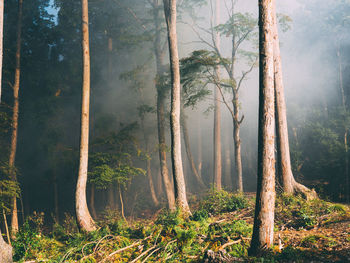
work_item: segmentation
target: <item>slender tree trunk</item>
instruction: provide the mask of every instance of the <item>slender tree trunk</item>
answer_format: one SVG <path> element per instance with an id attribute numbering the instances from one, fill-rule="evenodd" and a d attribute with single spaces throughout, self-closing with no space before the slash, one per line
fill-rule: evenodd
<path id="1" fill-rule="evenodd" d="M 274 81 L 275 89 L 276 111 L 276 120 L 277 142 L 277 153 L 278 169 L 282 175 L 282 183 L 284 191 L 289 194 L 297 193 L 301 193 L 308 199 L 313 199 L 318 197 L 315 191 L 311 190 L 306 187 L 295 181 L 292 171 L 290 156 L 288 133 L 287 119 L 285 98 L 282 71 L 282 66 L 280 52 L 278 32 L 277 23 L 276 11 L 274 8 L 273 13 L 273 24 L 274 38 L 273 42 L 274 48 Z"/>
<path id="2" fill-rule="evenodd" d="M 184 112 L 184 110 L 183 108 L 181 112 L 182 116 L 182 125 L 183 135 L 185 146 L 186 153 L 189 161 L 191 170 L 195 177 L 201 188 L 205 186 L 199 174 L 193 158 L 191 149 L 188 131 L 186 116 Z"/>
<path id="3" fill-rule="evenodd" d="M 202 161 L 203 163 L 202 156 L 202 131 L 201 127 L 200 118 L 198 118 L 198 126 L 197 143 L 197 147 L 198 162 L 198 166 L 197 170 L 200 177 L 201 179 L 202 177 Z"/>
<path id="4" fill-rule="evenodd" d="M 349 168 L 348 139 L 348 129 L 346 126 L 346 118 L 344 121 L 345 130 L 344 128 L 344 145 L 345 173 L 345 185 L 346 189 L 345 194 L 346 198 L 346 202 L 349 203 L 350 199 L 350 181 Z M 343 82 L 343 77 L 342 58 L 340 48 L 339 46 L 337 52 L 337 53 L 339 68 L 339 85 L 341 93 L 342 103 L 343 110 L 345 115 L 347 113 L 346 100 Z"/>
<path id="5" fill-rule="evenodd" d="M 165 17 L 167 25 L 170 61 L 171 81 L 172 85 L 171 92 L 171 112 L 170 116 L 171 128 L 171 151 L 173 174 L 175 190 L 175 198 L 177 207 L 185 214 L 190 214 L 190 211 L 187 200 L 185 183 L 182 164 L 181 147 L 180 115 L 181 101 L 180 73 L 179 64 L 179 60 L 177 43 L 176 20 L 176 0 L 163 0 Z"/>
<path id="6" fill-rule="evenodd" d="M 125 221 L 127 221 L 125 216 L 124 209 L 124 203 L 122 193 L 121 187 L 119 185 L 119 194 L 121 205 L 121 210 L 122 216 Z"/>
<path id="7" fill-rule="evenodd" d="M 4 17 L 4 0 L 0 0 L 0 102 L 1 104 L 2 92 L 2 84 L 1 86 L 2 80 L 2 74 L 3 50 L 3 29 L 4 23 L 3 25 Z"/>
<path id="8" fill-rule="evenodd" d="M 90 192 L 90 204 L 92 217 L 95 219 L 97 219 L 97 215 L 95 207 L 95 186 L 93 185 L 91 185 Z"/>
<path id="9" fill-rule="evenodd" d="M 157 189 L 156 193 L 161 197 L 163 194 L 163 183 L 161 171 L 160 166 L 159 169 L 157 173 Z"/>
<path id="10" fill-rule="evenodd" d="M 163 61 L 164 59 L 164 52 L 162 51 L 161 38 L 160 10 L 160 5 L 159 0 L 154 0 L 154 5 L 153 9 L 154 19 L 156 34 L 154 45 L 154 49 L 156 60 L 156 64 L 157 74 L 156 78 L 157 100 L 157 115 L 158 131 L 159 153 L 160 166 L 161 174 L 164 184 L 166 194 L 168 202 L 168 206 L 170 210 L 175 210 L 175 198 L 173 186 L 169 176 L 169 173 L 167 165 L 166 149 L 165 130 L 165 93 L 164 88 L 162 84 L 161 78 L 163 74 L 165 66 Z"/>
<path id="11" fill-rule="evenodd" d="M 83 76 L 82 99 L 81 128 L 79 170 L 78 179 L 76 189 L 76 213 L 78 225 L 82 230 L 89 232 L 96 230 L 96 226 L 88 210 L 86 198 L 86 189 L 88 166 L 89 126 L 89 115 L 90 93 L 90 62 L 89 39 L 88 0 L 82 0 L 82 37 L 83 59 Z"/>
<path id="12" fill-rule="evenodd" d="M 159 202 L 156 194 L 154 185 L 152 176 L 151 165 L 151 159 L 149 158 L 147 158 L 147 174 L 150 188 L 152 200 L 155 206 L 157 207 L 159 206 Z"/>
<path id="13" fill-rule="evenodd" d="M 3 263 L 11 263 L 13 262 L 12 257 L 12 247 L 5 242 L 2 236 L 1 231 L 0 232 L 0 262 Z"/>
<path id="14" fill-rule="evenodd" d="M 259 124 L 258 147 L 258 176 L 256 200 L 253 234 L 249 251 L 249 255 L 260 255 L 266 249 L 270 248 L 273 244 L 275 193 L 275 172 L 274 133 L 275 125 L 274 92 L 274 72 L 273 49 L 273 12 L 274 0 L 259 0 L 259 52 L 260 58 L 259 73 L 260 77 L 259 86 Z"/>
<path id="15" fill-rule="evenodd" d="M 230 152 L 231 144 L 231 135 L 230 137 L 227 133 L 226 139 L 225 150 L 225 176 L 226 186 L 230 186 L 230 187 L 232 190 L 231 186 L 233 186 L 233 182 L 234 182 L 233 178 L 231 174 L 231 150 Z"/>
<path id="16" fill-rule="evenodd" d="M 222 188 L 222 164 L 221 143 L 221 107 L 219 99 L 220 95 L 219 91 L 219 87 L 215 86 L 214 95 L 214 187 L 219 190 L 223 189 Z M 220 0 L 216 0 L 215 17 L 215 25 L 220 25 Z M 220 47 L 220 35 L 217 31 L 215 38 L 216 45 L 219 50 Z M 215 66 L 215 74 L 218 81 L 220 78 L 219 68 Z"/>
<path id="17" fill-rule="evenodd" d="M 22 23 L 23 9 L 23 0 L 18 0 L 18 16 L 17 33 L 16 56 L 15 81 L 14 79 L 13 92 L 14 102 L 13 106 L 12 127 L 11 143 L 10 150 L 9 165 L 11 173 L 11 177 L 13 181 L 17 181 L 17 178 L 15 168 L 15 161 L 17 145 L 18 129 L 19 105 L 19 98 L 20 76 L 20 72 L 21 44 Z M 17 202 L 17 198 L 15 195 L 12 199 L 12 208 L 11 231 L 14 236 L 18 231 L 18 219 Z"/>
<path id="18" fill-rule="evenodd" d="M 234 113 L 233 130 L 234 147 L 235 159 L 235 164 L 237 176 L 237 184 L 238 190 L 239 192 L 243 192 L 243 178 L 242 169 L 241 148 L 240 129 L 241 121 L 243 120 L 239 120 L 239 105 L 238 96 L 237 92 L 234 93 L 233 104 Z"/>

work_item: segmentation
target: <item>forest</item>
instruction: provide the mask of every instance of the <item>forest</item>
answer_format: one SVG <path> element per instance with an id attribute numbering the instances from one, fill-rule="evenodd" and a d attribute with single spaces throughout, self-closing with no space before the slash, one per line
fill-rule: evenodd
<path id="1" fill-rule="evenodd" d="M 136 263 L 159 262 L 350 262 L 350 0 L 78 0 L 0 0 L 0 263 L 71 262 L 91 263 L 124 262 Z"/>

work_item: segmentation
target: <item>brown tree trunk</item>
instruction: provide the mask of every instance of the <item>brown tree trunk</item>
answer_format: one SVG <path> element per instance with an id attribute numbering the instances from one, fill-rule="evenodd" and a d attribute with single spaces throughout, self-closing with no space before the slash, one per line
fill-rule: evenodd
<path id="1" fill-rule="evenodd" d="M 11 263 L 13 262 L 12 257 L 12 247 L 5 242 L 2 236 L 1 231 L 0 232 L 0 262 L 3 263 Z"/>
<path id="2" fill-rule="evenodd" d="M 197 168 L 195 164 L 191 149 L 189 137 L 187 124 L 186 117 L 185 112 L 184 114 L 184 109 L 183 108 L 181 112 L 182 116 L 182 119 L 181 117 L 182 123 L 183 136 L 184 140 L 186 153 L 189 161 L 191 170 L 195 177 L 201 188 L 205 187 L 205 186 L 197 170 Z"/>
<path id="3" fill-rule="evenodd" d="M 86 189 L 88 166 L 89 126 L 89 115 L 90 93 L 90 62 L 89 39 L 88 0 L 82 0 L 82 37 L 83 59 L 83 76 L 82 99 L 81 127 L 80 144 L 79 174 L 76 189 L 76 213 L 78 225 L 82 230 L 89 232 L 96 230 L 96 225 L 89 212 L 86 199 Z"/>
<path id="4" fill-rule="evenodd" d="M 4 17 L 4 0 L 0 0 L 0 102 L 1 104 L 2 88 L 2 84 L 1 86 L 2 80 L 2 73 L 3 55 L 3 29 L 4 23 L 3 25 Z"/>
<path id="5" fill-rule="evenodd" d="M 219 190 L 223 189 L 222 188 L 222 164 L 221 143 L 221 107 L 219 99 L 219 87 L 215 86 L 214 95 L 214 187 Z M 216 0 L 215 17 L 215 26 L 220 24 L 219 18 L 220 20 L 220 0 Z M 218 31 L 215 36 L 215 40 L 217 48 L 220 49 L 220 35 Z M 219 68 L 215 66 L 215 74 L 218 81 L 220 78 Z"/>
<path id="6" fill-rule="evenodd" d="M 22 23 L 23 9 L 23 0 L 18 0 L 18 15 L 17 34 L 16 55 L 16 59 L 15 78 L 13 88 L 13 94 L 14 100 L 12 122 L 12 130 L 10 151 L 9 164 L 11 174 L 11 178 L 13 181 L 17 181 L 17 178 L 15 168 L 15 161 L 17 145 L 18 129 L 19 104 L 20 73 L 21 44 Z M 11 228 L 11 232 L 14 236 L 18 231 L 18 219 L 17 202 L 17 198 L 15 195 L 12 200 L 12 211 Z"/>
<path id="7" fill-rule="evenodd" d="M 181 101 L 180 73 L 179 64 L 179 60 L 177 43 L 176 20 L 176 0 L 163 0 L 165 17 L 167 26 L 169 50 L 170 61 L 171 81 L 172 86 L 171 91 L 171 112 L 170 116 L 171 136 L 171 151 L 173 175 L 175 190 L 175 199 L 177 207 L 185 214 L 190 214 L 190 211 L 187 200 L 185 183 L 182 164 L 181 147 L 180 115 Z"/>
<path id="8" fill-rule="evenodd" d="M 197 144 L 198 149 L 197 147 L 198 162 L 198 166 L 197 170 L 200 177 L 201 179 L 202 177 L 202 144 L 202 131 L 201 127 L 200 118 L 198 118 L 198 127 Z"/>
<path id="9" fill-rule="evenodd" d="M 317 193 L 313 190 L 311 190 L 306 187 L 295 181 L 292 171 L 290 156 L 288 133 L 287 119 L 285 98 L 282 71 L 282 65 L 281 61 L 279 41 L 277 23 L 276 11 L 274 8 L 273 13 L 273 24 L 274 38 L 273 42 L 274 48 L 274 83 L 275 87 L 276 113 L 276 120 L 277 142 L 277 157 L 278 170 L 281 172 L 282 182 L 284 192 L 289 194 L 300 193 L 304 195 L 308 199 L 312 199 L 317 198 Z"/>
<path id="10" fill-rule="evenodd" d="M 154 185 L 152 176 L 151 165 L 151 159 L 149 158 L 147 158 L 147 173 L 149 184 L 150 189 L 151 193 L 152 200 L 155 206 L 157 207 L 159 206 L 159 202 L 156 194 Z"/>
<path id="11" fill-rule="evenodd" d="M 239 104 L 237 91 L 234 92 L 233 105 L 234 112 L 233 131 L 234 146 L 235 160 L 235 164 L 237 176 L 237 189 L 239 192 L 243 192 L 243 179 L 242 170 L 241 149 L 240 128 L 240 127 L 242 119 L 240 121 L 239 116 Z"/>
<path id="12" fill-rule="evenodd" d="M 164 184 L 166 194 L 168 202 L 168 206 L 170 210 L 175 210 L 175 198 L 173 186 L 169 176 L 169 172 L 167 166 L 166 148 L 165 131 L 165 93 L 164 88 L 161 82 L 161 78 L 163 74 L 165 66 L 163 61 L 164 59 L 164 52 L 162 51 L 161 38 L 161 30 L 162 30 L 160 22 L 160 5 L 159 0 L 154 0 L 153 12 L 156 34 L 154 45 L 154 49 L 156 60 L 156 64 L 157 74 L 156 78 L 157 100 L 157 115 L 158 131 L 159 153 L 160 166 L 161 174 Z"/>
<path id="13" fill-rule="evenodd" d="M 259 255 L 266 249 L 270 248 L 273 244 L 275 196 L 275 172 L 274 133 L 275 125 L 274 92 L 274 72 L 273 49 L 273 12 L 274 0 L 259 0 L 259 68 L 259 74 L 260 78 L 259 85 L 259 124 L 258 147 L 258 176 L 256 200 L 253 234 L 249 254 L 254 256 Z"/>

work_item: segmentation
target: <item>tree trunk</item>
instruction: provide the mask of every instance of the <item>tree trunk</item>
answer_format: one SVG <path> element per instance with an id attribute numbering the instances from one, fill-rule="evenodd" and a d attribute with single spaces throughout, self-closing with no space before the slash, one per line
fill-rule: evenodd
<path id="1" fill-rule="evenodd" d="M 186 118 L 186 116 L 184 112 L 184 109 L 182 109 L 181 113 L 182 115 L 182 119 L 181 117 L 182 123 L 183 136 L 184 140 L 186 153 L 189 161 L 191 170 L 195 177 L 201 188 L 204 188 L 205 186 L 199 174 L 193 158 L 191 149 L 190 144 L 188 130 Z"/>
<path id="2" fill-rule="evenodd" d="M 222 164 L 221 143 L 221 107 L 219 99 L 219 87 L 215 86 L 214 95 L 214 187 L 219 190 L 223 189 L 222 188 Z M 220 0 L 216 0 L 215 23 L 216 26 L 220 24 Z M 216 32 L 215 39 L 216 45 L 219 50 L 220 47 L 220 36 L 219 32 Z M 215 74 L 218 81 L 220 78 L 219 68 L 215 66 Z"/>
<path id="3" fill-rule="evenodd" d="M 258 144 L 258 176 L 256 200 L 253 234 L 249 254 L 254 256 L 259 255 L 266 249 L 270 248 L 273 244 L 275 196 L 275 172 L 274 133 L 275 125 L 274 92 L 274 72 L 273 49 L 273 7 L 275 4 L 275 0 L 259 0 L 259 68 L 259 74 L 260 78 L 259 85 L 259 121 Z"/>
<path id="4" fill-rule="evenodd" d="M 177 207 L 185 214 L 190 214 L 190 211 L 187 200 L 185 183 L 182 164 L 181 147 L 180 115 L 181 101 L 180 73 L 179 66 L 179 60 L 177 43 L 176 20 L 176 0 L 163 0 L 165 17 L 167 25 L 170 61 L 171 81 L 172 86 L 171 91 L 171 112 L 170 116 L 171 136 L 171 153 L 173 174 L 175 190 L 175 199 Z"/>
<path id="5" fill-rule="evenodd" d="M 1 104 L 2 88 L 2 84 L 1 86 L 2 80 L 2 73 L 3 55 L 3 29 L 4 23 L 3 25 L 4 17 L 4 0 L 0 0 L 0 102 Z"/>
<path id="6" fill-rule="evenodd" d="M 89 115 L 90 93 L 90 62 L 89 39 L 88 4 L 88 0 L 82 0 L 82 37 L 83 59 L 83 76 L 82 99 L 81 127 L 80 144 L 79 174 L 76 189 L 76 213 L 78 225 L 82 230 L 89 232 L 96 230 L 96 226 L 88 210 L 86 198 L 86 189 L 88 166 L 89 126 Z"/>
<path id="7" fill-rule="evenodd" d="M 202 131 L 201 127 L 200 118 L 198 118 L 198 127 L 197 144 L 198 149 L 197 147 L 198 163 L 197 161 L 198 165 L 197 171 L 201 179 L 202 177 L 202 144 Z"/>
<path id="8" fill-rule="evenodd" d="M 277 142 L 277 157 L 278 170 L 281 172 L 282 182 L 284 192 L 289 194 L 300 193 L 304 195 L 308 199 L 312 199 L 317 198 L 317 193 L 313 190 L 311 190 L 295 181 L 292 171 L 290 156 L 288 133 L 287 119 L 285 98 L 282 71 L 282 66 L 280 52 L 278 32 L 277 23 L 276 11 L 274 8 L 273 13 L 273 24 L 274 38 L 273 42 L 274 50 L 274 83 L 275 87 L 276 113 L 276 120 Z"/>
<path id="9" fill-rule="evenodd" d="M 115 208 L 115 200 L 114 191 L 114 187 L 113 183 L 107 188 L 108 194 L 108 205 L 109 209 L 114 210 Z"/>
<path id="10" fill-rule="evenodd" d="M 240 128 L 241 121 L 243 121 L 239 119 L 239 104 L 237 91 L 234 92 L 233 105 L 234 112 L 233 131 L 234 146 L 235 160 L 235 164 L 237 176 L 237 189 L 239 192 L 243 192 L 243 179 L 242 170 L 241 149 Z"/>
<path id="11" fill-rule="evenodd" d="M 345 194 L 346 198 L 346 202 L 349 203 L 350 199 L 350 184 L 349 169 L 348 142 L 348 129 L 346 126 L 346 115 L 347 109 L 346 104 L 346 100 L 343 82 L 343 77 L 342 58 L 340 48 L 339 46 L 337 52 L 337 53 L 339 68 L 339 85 L 341 93 L 343 112 L 344 110 L 344 127 L 345 125 L 344 134 L 344 143 L 345 171 L 345 185 L 346 189 Z"/>
<path id="12" fill-rule="evenodd" d="M 154 185 L 152 176 L 151 167 L 151 159 L 149 158 L 147 158 L 147 174 L 150 188 L 152 200 L 155 206 L 157 207 L 159 206 L 159 202 L 156 194 Z"/>
<path id="13" fill-rule="evenodd" d="M 164 59 L 164 54 L 162 50 L 161 39 L 161 31 L 162 29 L 160 23 L 160 5 L 158 0 L 154 0 L 154 5 L 153 9 L 154 19 L 156 34 L 154 45 L 154 49 L 156 60 L 156 66 L 157 74 L 156 78 L 157 100 L 157 115 L 158 131 L 159 153 L 160 168 L 161 174 L 164 184 L 166 194 L 168 202 L 168 206 L 171 211 L 175 210 L 175 198 L 173 186 L 169 176 L 169 173 L 167 165 L 166 149 L 165 130 L 165 107 L 164 102 L 165 98 L 165 94 L 164 88 L 161 82 L 161 78 L 163 74 L 165 66 L 163 61 Z"/>
<path id="14" fill-rule="evenodd" d="M 12 257 L 12 247 L 5 242 L 2 236 L 1 231 L 0 232 L 0 262 L 3 263 L 11 263 L 13 262 Z"/>
<path id="15" fill-rule="evenodd" d="M 11 178 L 13 181 L 17 181 L 17 178 L 15 168 L 15 161 L 17 145 L 18 129 L 19 104 L 19 98 L 20 76 L 20 68 L 21 46 L 22 20 L 23 12 L 23 0 L 18 0 L 18 13 L 17 36 L 16 53 L 16 57 L 15 78 L 13 88 L 13 94 L 14 100 L 12 122 L 12 130 L 10 151 L 9 164 L 11 174 Z M 18 219 L 17 202 L 17 198 L 15 195 L 12 200 L 12 211 L 11 228 L 11 232 L 14 236 L 18 231 Z"/>

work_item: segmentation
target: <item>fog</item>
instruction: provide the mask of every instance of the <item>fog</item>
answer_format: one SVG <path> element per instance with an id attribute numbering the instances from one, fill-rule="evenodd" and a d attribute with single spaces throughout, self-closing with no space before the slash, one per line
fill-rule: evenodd
<path id="1" fill-rule="evenodd" d="M 54 6 L 49 0 L 46 8 L 53 16 L 47 20 L 53 22 L 48 28 L 55 31 L 53 35 L 42 29 L 34 38 L 30 35 L 40 23 L 28 22 L 24 30 L 24 53 L 23 72 L 18 154 L 19 181 L 23 187 L 25 215 L 35 211 L 44 211 L 48 215 L 54 212 L 54 202 L 58 202 L 60 216 L 74 212 L 74 190 L 77 174 L 79 142 L 79 119 L 81 86 L 80 17 L 75 12 L 80 6 L 56 0 Z M 343 154 L 343 124 L 339 124 L 346 113 L 340 115 L 342 104 L 339 76 L 341 71 L 345 96 L 349 94 L 349 59 L 350 50 L 349 27 L 345 15 L 342 22 L 335 19 L 346 11 L 334 8 L 346 5 L 345 1 L 337 1 L 337 6 L 325 0 L 277 0 L 277 12 L 287 18 L 289 28 L 284 33 L 280 25 L 280 40 L 294 176 L 308 186 L 315 188 L 330 199 L 345 202 L 345 187 L 339 185 L 344 177 Z M 160 176 L 158 151 L 159 147 L 156 108 L 157 98 L 156 87 L 156 69 L 153 43 L 155 30 L 152 21 L 152 11 L 148 1 L 90 1 L 91 91 L 90 154 L 112 151 L 108 145 L 121 131 L 130 130 L 130 135 L 117 154 L 131 155 L 132 166 L 146 170 L 146 158 L 150 158 L 152 178 L 162 206 L 166 206 L 166 199 Z M 186 107 L 185 112 L 188 126 L 191 150 L 197 166 L 201 155 L 202 163 L 202 176 L 207 188 L 202 190 L 196 182 L 182 143 L 182 155 L 188 195 L 202 194 L 213 186 L 213 103 L 214 84 L 207 87 L 211 93 L 205 95 L 194 107 Z M 256 192 L 256 186 L 259 82 L 257 66 L 243 80 L 239 93 L 240 116 L 244 116 L 241 126 L 241 137 L 244 192 Z M 96 211 L 101 215 L 111 201 L 107 194 L 110 188 L 113 196 L 113 208 L 120 207 L 120 188 L 121 184 L 127 216 L 138 216 L 155 209 L 152 204 L 147 175 L 137 175 L 127 180 L 123 185 L 119 182 L 96 190 Z M 204 31 L 210 29 L 213 12 L 209 1 L 208 3 L 192 10 L 197 18 L 193 19 L 188 11 L 179 9 L 178 38 L 180 59 L 188 57 L 196 50 L 214 50 L 200 39 L 211 42 L 211 35 Z M 223 177 L 223 188 L 230 191 L 237 190 L 237 178 L 234 161 L 233 123 L 231 115 L 225 104 L 221 103 L 221 130 Z M 251 13 L 254 19 L 259 18 L 257 1 L 229 1 L 221 0 L 220 24 L 228 20 L 232 2 L 236 2 L 235 13 Z M 35 63 L 35 56 L 46 59 L 48 50 L 33 50 L 31 42 L 33 38 L 47 48 L 52 47 L 53 57 L 40 65 Z M 232 46 L 231 37 L 221 33 L 221 50 L 224 57 L 230 57 Z M 166 95 L 166 145 L 170 148 L 169 110 L 170 106 L 169 91 Z M 235 75 L 237 79 L 250 68 L 247 62 L 238 58 L 236 62 Z M 5 61 L 11 61 L 14 44 L 13 33 L 9 33 L 4 42 L 11 52 L 5 55 Z M 242 43 L 242 50 L 258 53 L 257 42 L 253 40 Z M 141 119 L 140 110 L 142 104 L 151 107 Z M 9 89 L 4 96 L 5 103 L 12 104 Z M 171 178 L 171 162 L 169 149 L 167 152 L 167 163 Z M 231 107 L 232 93 L 225 91 L 225 97 Z M 165 25 L 162 21 L 162 41 L 166 44 Z M 8 26 L 15 20 L 9 13 L 6 19 Z M 12 72 L 13 64 L 9 62 L 5 67 L 8 72 Z M 230 168 L 225 163 L 227 151 L 231 162 Z M 343 59 L 340 64 L 336 53 L 340 50 Z M 164 52 L 164 59 L 168 70 L 168 53 Z M 112 50 L 108 49 L 108 39 L 113 39 Z M 226 72 L 221 68 L 222 79 L 228 79 Z M 13 73 L 5 73 L 5 80 L 13 77 Z M 328 160 L 329 171 L 322 166 Z M 88 201 L 91 194 L 91 183 L 88 189 Z M 29 77 L 35 73 L 36 82 Z M 93 166 L 90 158 L 90 173 Z M 44 77 L 44 70 L 50 70 Z M 315 162 L 313 156 L 320 156 Z M 146 151 L 149 157 L 142 156 Z"/>

